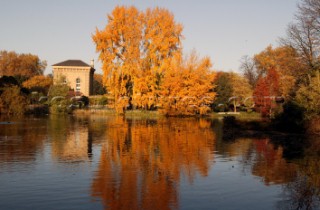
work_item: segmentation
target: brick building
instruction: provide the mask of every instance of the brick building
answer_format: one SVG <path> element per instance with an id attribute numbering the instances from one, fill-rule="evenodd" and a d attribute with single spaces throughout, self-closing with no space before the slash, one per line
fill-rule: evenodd
<path id="1" fill-rule="evenodd" d="M 80 60 L 67 60 L 62 62 L 52 65 L 53 69 L 53 74 L 54 84 L 63 83 L 69 85 L 71 89 L 72 89 L 76 92 L 82 93 L 83 95 L 88 96 L 93 94 L 93 77 L 95 69 L 94 70 L 93 59 L 91 65 L 89 65 L 84 62 Z"/>

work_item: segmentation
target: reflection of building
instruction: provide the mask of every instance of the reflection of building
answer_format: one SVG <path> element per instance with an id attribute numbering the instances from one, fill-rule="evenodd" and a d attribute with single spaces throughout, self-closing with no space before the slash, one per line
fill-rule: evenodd
<path id="1" fill-rule="evenodd" d="M 93 78 L 94 72 L 95 70 L 93 65 L 93 61 L 92 60 L 91 66 L 87 64 L 80 60 L 68 60 L 53 65 L 53 69 L 54 81 L 55 84 L 62 82 L 67 84 L 73 89 L 77 92 L 81 92 L 84 95 L 88 96 L 92 94 L 93 88 Z"/>
<path id="2" fill-rule="evenodd" d="M 76 127 L 73 131 L 68 133 L 66 137 L 62 142 L 60 138 L 59 140 L 55 140 L 53 145 L 52 146 L 53 151 L 53 155 L 60 159 L 66 160 L 77 161 L 84 161 L 89 159 L 87 158 L 90 158 L 92 150 L 92 140 L 88 130 L 88 127 Z"/>

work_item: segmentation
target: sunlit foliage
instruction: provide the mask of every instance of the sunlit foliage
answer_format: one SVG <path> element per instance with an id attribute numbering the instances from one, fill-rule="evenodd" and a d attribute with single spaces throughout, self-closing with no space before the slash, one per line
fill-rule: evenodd
<path id="1" fill-rule="evenodd" d="M 159 103 L 164 113 L 168 115 L 182 115 L 205 114 L 209 111 L 209 107 L 213 102 L 216 93 L 213 91 L 215 75 L 217 75 L 211 71 L 211 62 L 209 58 L 200 59 L 194 51 L 184 60 L 173 60 L 169 68 L 164 76 L 161 91 Z"/>
<path id="2" fill-rule="evenodd" d="M 27 79 L 33 76 L 38 75 L 42 75 L 46 67 L 46 61 L 41 61 L 37 55 L 27 54 L 17 54 L 16 52 L 10 51 L 0 51 L 0 76 L 13 76 L 18 80 L 20 84 Z"/>
<path id="3" fill-rule="evenodd" d="M 110 94 L 115 97 L 115 107 L 118 112 L 122 112 L 129 107 L 144 109 L 155 109 L 160 106 L 166 110 L 171 107 L 170 97 L 179 97 L 180 104 L 175 103 L 175 108 L 178 109 L 180 114 L 203 113 L 207 111 L 204 105 L 209 102 L 204 97 L 211 97 L 211 101 L 214 95 L 211 90 L 213 87 L 211 83 L 213 78 L 211 71 L 211 63 L 209 58 L 200 59 L 194 55 L 182 62 L 182 50 L 181 43 L 183 26 L 176 22 L 172 13 L 165 9 L 161 8 L 148 9 L 145 11 L 140 11 L 134 7 L 117 6 L 108 17 L 108 23 L 103 31 L 97 29 L 93 37 L 99 57 L 103 64 L 103 73 L 104 82 Z M 184 97 L 195 98 L 192 100 L 198 100 L 195 105 L 195 111 L 191 111 L 182 110 L 188 107 L 187 101 L 181 101 Z M 168 87 L 172 90 L 168 92 Z"/>
<path id="4" fill-rule="evenodd" d="M 313 116 L 314 115 L 320 115 L 320 74 L 318 71 L 316 75 L 317 76 L 310 78 L 310 82 L 309 85 L 302 85 L 298 91 L 297 92 L 296 99 L 299 104 L 306 110 L 306 113 L 308 118 Z"/>
<path id="5" fill-rule="evenodd" d="M 271 68 L 276 71 L 279 77 L 279 95 L 286 97 L 290 97 L 296 89 L 296 83 L 301 81 L 305 75 L 305 69 L 298 54 L 294 48 L 287 46 L 272 48 L 272 46 L 268 46 L 265 50 L 254 56 L 255 61 L 257 70 L 260 77 L 266 75 Z"/>
<path id="6" fill-rule="evenodd" d="M 38 76 L 34 76 L 27 80 L 28 81 L 23 82 L 22 86 L 29 89 L 33 91 L 38 91 L 44 93 L 42 94 L 47 94 L 48 91 L 50 87 L 53 83 L 53 79 L 47 76 L 41 75 L 36 75 Z"/>

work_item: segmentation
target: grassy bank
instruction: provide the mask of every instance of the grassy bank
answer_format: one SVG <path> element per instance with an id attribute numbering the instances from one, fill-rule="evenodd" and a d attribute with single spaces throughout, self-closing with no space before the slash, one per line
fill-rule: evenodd
<path id="1" fill-rule="evenodd" d="M 219 113 L 213 112 L 209 114 L 210 119 L 211 118 L 218 119 L 223 119 L 225 117 L 231 116 L 235 117 L 236 120 L 241 121 L 247 122 L 254 121 L 262 121 L 263 119 L 261 117 L 260 113 L 252 112 L 251 113 L 245 112 L 236 112 L 238 113 L 230 112 L 221 112 Z"/>
<path id="2" fill-rule="evenodd" d="M 110 116 L 115 116 L 120 115 L 113 109 L 77 109 L 73 111 L 73 114 L 77 116 L 81 115 L 85 116 L 86 115 L 91 115 Z M 128 118 L 153 118 L 164 117 L 159 112 L 155 111 L 137 110 L 130 110 L 125 112 L 125 116 Z"/>
<path id="3" fill-rule="evenodd" d="M 213 112 L 209 114 L 204 116 L 204 117 L 208 118 L 217 119 L 222 119 L 227 116 L 234 116 L 237 121 L 242 121 L 246 122 L 255 121 L 262 121 L 262 119 L 259 113 L 254 113 L 240 112 L 234 113 L 232 112 L 218 113 Z M 76 115 L 118 115 L 114 109 L 109 109 L 105 108 L 99 109 L 94 108 L 90 108 L 88 109 L 77 109 L 73 111 L 73 114 Z M 126 117 L 140 117 L 145 118 L 152 117 L 150 118 L 159 117 L 163 117 L 164 115 L 157 111 L 139 110 L 128 110 L 124 113 Z"/>
<path id="4" fill-rule="evenodd" d="M 75 109 L 73 112 L 74 115 L 100 115 L 104 116 L 104 115 L 108 116 L 112 115 L 116 115 L 118 114 L 114 111 L 116 110 L 110 109 Z"/>

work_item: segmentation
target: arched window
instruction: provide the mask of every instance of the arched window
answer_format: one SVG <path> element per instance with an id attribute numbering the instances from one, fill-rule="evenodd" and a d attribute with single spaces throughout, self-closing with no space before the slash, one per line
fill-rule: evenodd
<path id="1" fill-rule="evenodd" d="M 76 81 L 76 91 L 79 92 L 80 92 L 81 86 L 80 81 L 81 83 L 80 78 L 77 78 Z"/>

